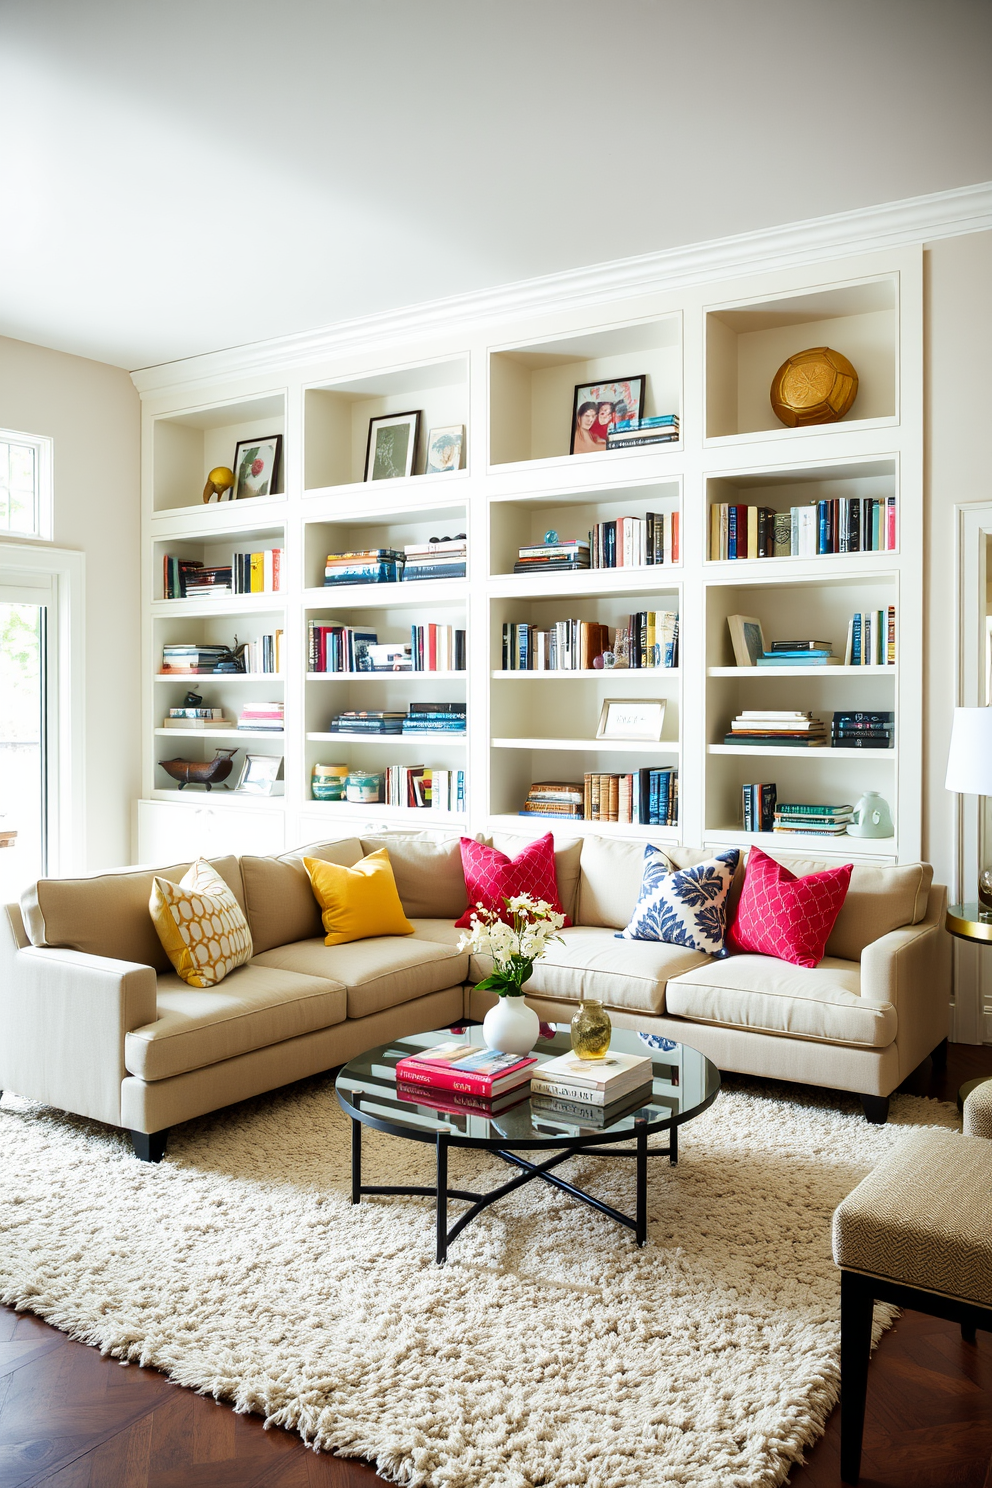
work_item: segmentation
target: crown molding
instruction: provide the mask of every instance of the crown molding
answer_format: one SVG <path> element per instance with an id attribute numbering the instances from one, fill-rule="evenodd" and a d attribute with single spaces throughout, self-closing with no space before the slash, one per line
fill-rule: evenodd
<path id="1" fill-rule="evenodd" d="M 992 229 L 992 181 L 567 271 L 343 321 L 311 331 L 266 340 L 134 371 L 131 376 L 140 394 L 192 390 L 221 380 L 270 372 L 277 373 L 356 350 L 384 345 L 461 325 L 473 325 L 553 310 L 563 310 L 751 273 L 776 270 L 829 259 Z"/>

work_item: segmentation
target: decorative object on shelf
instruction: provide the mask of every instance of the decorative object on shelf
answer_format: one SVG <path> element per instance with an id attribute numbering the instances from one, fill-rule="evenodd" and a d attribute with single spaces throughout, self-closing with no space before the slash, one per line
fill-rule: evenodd
<path id="1" fill-rule="evenodd" d="M 556 529 L 552 528 L 545 532 L 543 541 L 547 545 L 556 545 L 559 541 L 559 535 Z"/>
<path id="2" fill-rule="evenodd" d="M 457 471 L 460 467 L 464 436 L 464 425 L 439 427 L 429 430 L 426 469 L 427 474 L 445 473 L 449 471 Z"/>
<path id="3" fill-rule="evenodd" d="M 275 788 L 281 771 L 283 760 L 283 756 L 261 755 L 250 754 L 246 756 L 236 788 L 238 793 L 262 796 L 270 796 L 276 793 Z"/>
<path id="4" fill-rule="evenodd" d="M 351 772 L 346 776 L 345 787 L 345 799 L 349 802 L 364 804 L 379 802 L 380 793 L 380 775 L 376 773 L 362 772 Z"/>
<path id="5" fill-rule="evenodd" d="M 237 473 L 234 494 L 235 500 L 272 495 L 276 490 L 281 455 L 282 435 L 276 435 L 239 441 L 236 446 L 234 466 Z"/>
<path id="6" fill-rule="evenodd" d="M 191 689 L 184 696 L 181 706 L 184 708 L 200 708 L 203 704 L 203 697 L 195 691 Z"/>
<path id="7" fill-rule="evenodd" d="M 606 451 L 607 437 L 612 424 L 629 419 L 640 419 L 644 401 L 646 375 L 575 385 L 569 454 L 576 454 Z"/>
<path id="8" fill-rule="evenodd" d="M 365 481 L 410 477 L 414 471 L 420 427 L 421 411 L 413 411 L 370 419 L 365 466 Z"/>
<path id="9" fill-rule="evenodd" d="M 759 657 L 765 653 L 765 643 L 761 623 L 757 618 L 741 615 L 730 615 L 727 620 L 734 652 L 735 664 L 739 667 L 756 667 Z"/>
<path id="10" fill-rule="evenodd" d="M 235 748 L 218 748 L 213 759 L 208 761 L 177 758 L 158 762 L 171 778 L 177 781 L 179 790 L 191 783 L 205 786 L 207 791 L 226 780 L 233 770 L 233 757 L 239 751 Z"/>
<path id="11" fill-rule="evenodd" d="M 330 765 L 314 764 L 312 772 L 311 789 L 312 799 L 319 801 L 340 801 L 345 799 L 345 782 L 350 770 L 347 765 Z"/>
<path id="12" fill-rule="evenodd" d="M 657 742 L 661 739 L 666 709 L 666 701 L 661 699 L 606 699 L 603 703 L 596 735 L 597 739 L 615 739 Z"/>
<path id="13" fill-rule="evenodd" d="M 894 827 L 891 812 L 887 803 L 876 791 L 868 790 L 856 804 L 846 829 L 849 836 L 864 838 L 888 838 L 894 836 Z"/>
<path id="14" fill-rule="evenodd" d="M 601 1061 L 608 1052 L 612 1033 L 612 1022 L 601 1001 L 584 998 L 580 1003 L 578 1010 L 571 1020 L 570 1029 L 572 1051 L 583 1061 Z"/>
<path id="15" fill-rule="evenodd" d="M 233 489 L 235 482 L 234 472 L 228 467 L 218 466 L 209 472 L 203 492 L 203 503 L 211 503 L 225 501 L 233 499 Z"/>
<path id="16" fill-rule="evenodd" d="M 853 405 L 858 391 L 858 374 L 849 360 L 841 353 L 828 347 L 816 347 L 789 356 L 776 373 L 771 385 L 770 398 L 773 410 L 782 423 L 791 428 L 835 422 L 843 418 Z"/>
<path id="17" fill-rule="evenodd" d="M 493 972 L 477 985 L 477 990 L 496 992 L 499 1002 L 486 1015 L 483 1024 L 483 1036 L 489 1048 L 507 1053 L 528 1054 L 539 1036 L 540 1022 L 537 1015 L 524 1001 L 523 986 L 532 976 L 534 963 L 544 955 L 550 942 L 563 939 L 558 933 L 565 922 L 565 916 L 555 911 L 548 901 L 524 893 L 504 898 L 504 910 L 477 908 L 472 914 L 471 927 L 460 939 L 457 949 L 493 958 Z"/>
<path id="18" fill-rule="evenodd" d="M 954 711 L 945 780 L 945 789 L 962 794 L 992 796 L 992 707 L 981 707 L 956 707 Z M 987 910 L 992 910 L 992 867 L 986 864 L 979 876 L 978 895 L 981 905 Z"/>

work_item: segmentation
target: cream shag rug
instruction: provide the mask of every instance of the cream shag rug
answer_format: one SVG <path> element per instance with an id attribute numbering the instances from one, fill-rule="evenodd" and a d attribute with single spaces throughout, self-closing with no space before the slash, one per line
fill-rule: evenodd
<path id="1" fill-rule="evenodd" d="M 178 1129 L 162 1166 L 139 1164 L 122 1134 L 5 1096 L 0 1116 L 0 1298 L 119 1358 L 157 1367 L 177 1381 L 298 1432 L 318 1447 L 373 1459 L 381 1475 L 398 1483 L 443 1488 L 637 1488 L 676 1484 L 715 1488 L 775 1488 L 820 1433 L 839 1392 L 838 1276 L 830 1257 L 830 1215 L 840 1200 L 913 1125 L 956 1126 L 952 1105 L 897 1096 L 888 1127 L 869 1127 L 856 1101 L 824 1092 L 731 1080 L 710 1111 L 683 1128 L 679 1166 L 651 1160 L 649 1244 L 639 1252 L 631 1234 L 537 1181 L 485 1212 L 454 1244 L 447 1267 L 434 1266 L 433 1207 L 426 1198 L 349 1200 L 349 1128 L 327 1078 L 300 1084 Z M 365 1130 L 365 1182 L 431 1182 L 432 1148 Z M 632 1163 L 578 1157 L 560 1170 L 630 1212 Z M 502 1183 L 510 1170 L 481 1153 L 452 1152 L 449 1181 L 456 1187 Z"/>

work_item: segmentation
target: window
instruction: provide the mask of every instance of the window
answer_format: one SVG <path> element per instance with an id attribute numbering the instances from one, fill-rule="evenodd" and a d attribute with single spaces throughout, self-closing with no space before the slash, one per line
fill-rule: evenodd
<path id="1" fill-rule="evenodd" d="M 0 430 L 0 536 L 47 538 L 52 538 L 52 442 L 50 438 Z"/>

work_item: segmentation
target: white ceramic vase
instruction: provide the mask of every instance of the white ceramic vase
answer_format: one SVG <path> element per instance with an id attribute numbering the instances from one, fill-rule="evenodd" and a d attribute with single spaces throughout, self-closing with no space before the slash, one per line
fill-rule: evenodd
<path id="1" fill-rule="evenodd" d="M 529 1054 L 537 1040 L 540 1030 L 540 1021 L 537 1015 L 527 1004 L 523 995 L 506 995 L 499 998 L 498 1002 L 485 1016 L 483 1023 L 483 1035 L 486 1045 L 493 1050 L 522 1055 Z"/>

